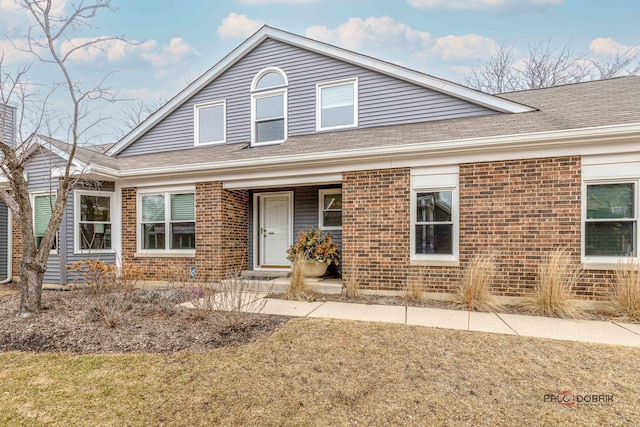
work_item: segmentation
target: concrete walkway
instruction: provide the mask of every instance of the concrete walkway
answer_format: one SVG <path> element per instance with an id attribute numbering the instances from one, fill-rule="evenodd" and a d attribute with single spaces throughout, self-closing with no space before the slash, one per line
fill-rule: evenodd
<path id="1" fill-rule="evenodd" d="M 470 312 L 453 310 L 413 307 L 359 304 L 340 302 L 314 302 L 292 301 L 267 298 L 262 313 L 292 316 L 395 323 L 460 330 L 467 330 L 561 340 L 640 347 L 640 324 L 631 324 L 609 321 L 575 320 L 520 315 Z"/>

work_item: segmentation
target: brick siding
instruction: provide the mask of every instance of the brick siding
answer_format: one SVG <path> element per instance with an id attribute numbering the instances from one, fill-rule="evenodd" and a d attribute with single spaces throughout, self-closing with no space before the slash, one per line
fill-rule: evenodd
<path id="1" fill-rule="evenodd" d="M 579 156 L 460 164 L 459 181 L 459 235 L 460 267 L 430 267 L 410 266 L 410 170 L 405 168 L 358 171 L 343 174 L 343 273 L 346 278 L 356 270 L 362 288 L 374 290 L 403 290 L 409 280 L 419 279 L 429 292 L 453 292 L 461 274 L 462 269 L 477 252 L 498 252 L 500 273 L 493 287 L 495 294 L 509 296 L 525 296 L 531 294 L 537 266 L 543 256 L 555 248 L 568 247 L 573 255 L 573 262 L 580 263 L 581 215 L 581 164 Z M 604 299 L 612 276 L 612 271 L 585 271 L 583 280 L 573 289 L 575 297 L 585 299 Z"/>

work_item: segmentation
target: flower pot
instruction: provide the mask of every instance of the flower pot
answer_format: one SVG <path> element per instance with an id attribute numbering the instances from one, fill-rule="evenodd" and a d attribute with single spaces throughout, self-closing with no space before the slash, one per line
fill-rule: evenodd
<path id="1" fill-rule="evenodd" d="M 305 260 L 303 263 L 303 269 L 304 277 L 315 278 L 320 277 L 324 275 L 329 265 L 329 262 L 316 262 Z"/>

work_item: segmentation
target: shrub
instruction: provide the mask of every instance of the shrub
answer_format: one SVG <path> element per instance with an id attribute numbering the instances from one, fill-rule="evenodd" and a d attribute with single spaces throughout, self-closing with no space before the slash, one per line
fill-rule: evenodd
<path id="1" fill-rule="evenodd" d="M 296 262 L 300 253 L 304 260 L 323 263 L 334 263 L 338 266 L 340 259 L 340 252 L 337 246 L 333 241 L 331 233 L 325 234 L 321 231 L 313 228 L 309 228 L 299 232 L 298 239 L 295 244 L 290 247 L 287 251 L 287 258 L 292 262 Z"/>
<path id="2" fill-rule="evenodd" d="M 570 299 L 571 289 L 581 278 L 580 267 L 571 260 L 571 252 L 566 248 L 560 248 L 544 256 L 538 267 L 534 290 L 534 296 L 525 302 L 524 306 L 534 313 L 557 317 L 582 317 L 583 313 Z"/>
<path id="3" fill-rule="evenodd" d="M 613 281 L 613 290 L 611 297 L 610 305 L 613 312 L 620 317 L 636 320 L 640 320 L 640 261 L 621 262 L 616 269 Z"/>
<path id="4" fill-rule="evenodd" d="M 490 290 L 491 285 L 497 273 L 497 255 L 492 253 L 488 254 L 476 254 L 465 268 L 457 289 L 457 302 L 473 310 L 486 311 L 494 311 L 500 306 L 495 297 Z"/>
<path id="5" fill-rule="evenodd" d="M 424 301 L 424 293 L 423 286 L 425 274 L 426 273 L 424 269 L 421 269 L 418 273 L 416 277 L 409 277 L 407 283 L 405 291 L 403 297 L 406 302 L 413 303 L 419 303 Z"/>
<path id="6" fill-rule="evenodd" d="M 82 272 L 84 283 L 84 293 L 91 318 L 104 322 L 108 327 L 114 327 L 124 313 L 132 308 L 132 295 L 136 284 L 141 275 L 141 271 L 125 264 L 119 270 L 115 264 L 107 264 L 97 259 L 87 258 L 71 265 L 68 269 Z"/>
<path id="7" fill-rule="evenodd" d="M 360 275 L 362 270 L 360 266 L 356 264 L 353 268 L 351 268 L 345 276 L 343 282 L 343 286 L 342 290 L 344 298 L 356 298 L 360 296 Z"/>

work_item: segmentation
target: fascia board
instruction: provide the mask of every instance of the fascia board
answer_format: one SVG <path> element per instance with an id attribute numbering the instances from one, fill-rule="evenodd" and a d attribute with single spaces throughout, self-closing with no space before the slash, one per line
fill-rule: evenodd
<path id="1" fill-rule="evenodd" d="M 640 123 L 605 126 L 599 127 L 509 135 L 416 143 L 402 145 L 316 153 L 290 155 L 258 159 L 225 161 L 163 167 L 124 170 L 119 171 L 97 165 L 91 165 L 94 172 L 121 178 L 125 178 L 206 172 L 224 172 L 238 170 L 263 170 L 293 166 L 299 166 L 303 163 L 310 165 L 351 162 L 358 160 L 381 158 L 391 156 L 398 157 L 459 152 L 467 152 L 503 149 L 514 149 L 549 146 L 559 144 L 613 141 L 611 140 L 640 139 Z"/>

